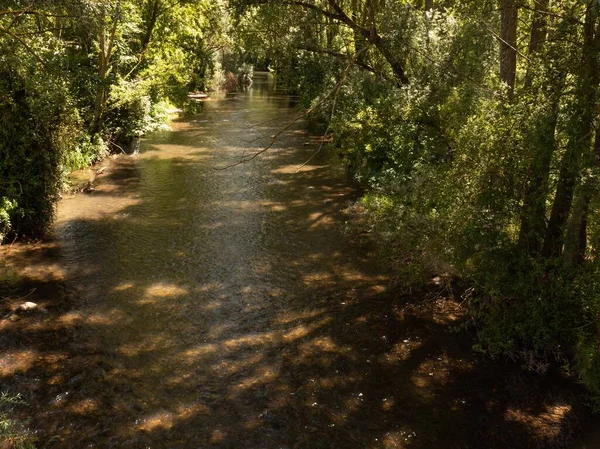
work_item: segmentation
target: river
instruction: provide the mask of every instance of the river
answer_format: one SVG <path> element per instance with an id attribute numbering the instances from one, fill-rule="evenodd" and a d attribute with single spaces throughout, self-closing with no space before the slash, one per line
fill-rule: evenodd
<path id="1" fill-rule="evenodd" d="M 221 169 L 265 147 L 275 133 L 297 115 L 293 98 L 274 94 L 268 81 L 260 78 L 246 93 L 230 94 L 205 103 L 201 113 L 173 123 L 171 131 L 156 132 L 143 140 L 139 154 L 115 160 L 90 193 L 66 198 L 60 205 L 56 231 L 64 243 L 62 251 L 69 278 L 85 304 L 72 313 L 85 331 L 84 339 L 95 343 L 101 378 L 93 396 L 80 391 L 83 407 L 107 416 L 83 433 L 95 448 L 113 440 L 116 447 L 201 447 L 210 443 L 233 447 L 279 447 L 292 440 L 301 447 L 320 447 L 324 432 L 335 434 L 344 427 L 345 416 L 365 400 L 355 386 L 361 375 L 352 339 L 359 330 L 349 326 L 342 339 L 327 332 L 335 318 L 360 295 L 382 293 L 386 281 L 367 260 L 350 250 L 342 235 L 344 210 L 357 197 L 339 170 L 319 156 L 295 173 L 318 149 L 317 138 L 308 134 L 302 120 L 277 139 L 272 149 L 252 161 L 226 169 Z"/>
<path id="2" fill-rule="evenodd" d="M 546 378 L 522 371 L 516 364 L 489 361 L 472 351 L 473 335 L 451 331 L 465 311 L 439 280 L 420 292 L 392 282 L 377 263 L 368 244 L 343 231 L 351 217 L 347 210 L 359 197 L 336 158 L 319 149 L 319 140 L 300 119 L 276 139 L 274 146 L 251 161 L 223 169 L 258 152 L 298 114 L 294 98 L 276 91 L 271 79 L 259 74 L 253 88 L 241 93 L 217 94 L 202 104 L 199 113 L 173 122 L 171 130 L 152 133 L 142 140 L 138 153 L 107 159 L 88 192 L 65 196 L 59 205 L 54 237 L 36 245 L 4 245 L 2 254 L 11 256 L 9 267 L 31 282 L 31 297 L 49 312 L 0 321 L 0 379 L 2 390 L 21 392 L 26 403 L 21 409 L 42 448 L 229 449 L 479 448 L 564 447 L 579 434 L 581 392 L 570 380 Z M 3 298 L 3 307 L 14 310 L 25 298 Z"/>

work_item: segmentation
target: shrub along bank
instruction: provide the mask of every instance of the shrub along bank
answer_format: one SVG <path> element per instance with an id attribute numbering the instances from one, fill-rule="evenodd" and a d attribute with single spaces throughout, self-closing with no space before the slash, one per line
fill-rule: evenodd
<path id="1" fill-rule="evenodd" d="M 169 103 L 180 104 L 190 90 L 203 89 L 211 76 L 215 49 L 223 44 L 223 16 L 220 2 L 204 0 L 173 2 L 166 0 L 136 1 L 110 1 L 73 0 L 21 2 L 14 0 L 5 3 L 0 11 L 0 240 L 18 236 L 37 237 L 43 235 L 52 222 L 55 202 L 69 172 L 90 165 L 110 152 L 123 151 L 134 138 L 166 122 Z"/>
<path id="2" fill-rule="evenodd" d="M 289 1 L 235 0 L 241 48 L 260 48 L 252 43 L 260 40 L 262 53 L 246 53 L 249 59 L 268 62 L 303 97 L 306 107 L 324 101 L 320 119 L 330 123 L 336 146 L 354 176 L 368 189 L 361 206 L 370 235 L 380 246 L 385 257 L 406 279 L 418 281 L 443 272 L 464 278 L 470 286 L 468 298 L 471 322 L 479 337 L 478 349 L 493 355 L 507 354 L 540 371 L 554 363 L 581 377 L 596 397 L 600 399 L 600 259 L 599 166 L 600 154 L 600 3 L 595 0 L 475 1 L 435 0 L 395 1 Z"/>

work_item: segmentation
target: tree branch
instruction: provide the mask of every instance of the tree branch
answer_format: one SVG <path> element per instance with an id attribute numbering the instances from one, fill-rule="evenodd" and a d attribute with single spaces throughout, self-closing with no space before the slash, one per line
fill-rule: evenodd
<path id="1" fill-rule="evenodd" d="M 344 21 L 344 17 L 321 8 L 313 4 L 298 0 L 294 0 L 290 2 L 291 4 L 315 11 L 327 17 L 337 20 Z"/>
<path id="2" fill-rule="evenodd" d="M 62 18 L 71 17 L 68 15 L 58 14 L 54 14 L 41 11 L 24 9 L 22 10 L 0 10 L 0 16 L 7 15 L 14 15 L 18 16 L 23 15 L 33 15 L 47 17 L 55 17 Z"/>
<path id="3" fill-rule="evenodd" d="M 359 56 L 368 50 L 370 43 L 367 43 L 367 45 L 357 52 L 349 62 L 336 85 L 321 99 L 316 104 L 297 116 L 275 134 L 271 137 L 271 141 L 267 146 L 247 157 L 242 158 L 236 162 L 223 167 L 214 167 L 213 170 L 225 170 L 251 161 L 271 149 L 279 137 L 300 119 L 307 117 L 318 108 L 322 105 L 333 95 L 336 97 L 339 90 L 346 79 Z"/>
<path id="4" fill-rule="evenodd" d="M 3 28 L 0 28 L 0 32 L 4 33 L 11 37 L 22 45 L 31 55 L 35 57 L 36 60 L 41 63 L 44 68 L 48 68 L 48 67 L 45 61 L 22 39 L 21 38 L 10 31 Z"/>
<path id="5" fill-rule="evenodd" d="M 309 51 L 314 53 L 325 54 L 339 58 L 346 59 L 350 59 L 351 57 L 342 53 L 329 49 L 323 49 L 304 46 L 296 47 L 297 50 Z M 376 69 L 367 64 L 356 60 L 355 65 L 360 67 L 372 73 L 376 73 Z"/>

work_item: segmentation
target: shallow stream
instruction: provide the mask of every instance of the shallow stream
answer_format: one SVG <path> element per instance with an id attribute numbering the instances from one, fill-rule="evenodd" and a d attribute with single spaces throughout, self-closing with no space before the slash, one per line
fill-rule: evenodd
<path id="1" fill-rule="evenodd" d="M 333 435 L 342 432 L 346 418 L 366 400 L 357 385 L 363 366 L 356 362 L 369 356 L 353 346 L 356 330 L 348 323 L 347 334 L 332 336 L 327 329 L 359 295 L 382 293 L 386 280 L 349 247 L 341 232 L 344 224 L 342 212 L 356 197 L 341 173 L 319 155 L 296 173 L 318 148 L 317 138 L 308 134 L 301 120 L 278 138 L 272 149 L 252 161 L 222 170 L 268 145 L 273 135 L 297 115 L 293 98 L 276 94 L 270 82 L 261 76 L 248 92 L 230 94 L 205 102 L 201 113 L 174 123 L 171 131 L 156 132 L 143 140 L 139 154 L 115 159 L 90 192 L 62 200 L 56 229 L 62 243 L 67 277 L 85 303 L 72 313 L 85 330 L 84 339 L 98 355 L 100 382 L 95 387 L 108 390 L 81 399 L 81 407 L 106 418 L 84 431 L 92 448 L 112 439 L 117 447 L 203 447 L 209 443 L 231 447 L 331 447 Z"/>
<path id="2" fill-rule="evenodd" d="M 91 171 L 95 179 L 82 193 L 67 196 L 60 202 L 54 237 L 36 244 L 2 245 L 0 253 L 4 279 L 20 277 L 23 285 L 0 295 L 0 391 L 19 392 L 26 402 L 17 410 L 35 433 L 39 449 L 125 448 L 138 449 L 331 449 L 450 448 L 455 449 L 568 447 L 577 437 L 588 416 L 581 406 L 581 391 L 571 380 L 528 373 L 505 360 L 491 361 L 472 351 L 473 335 L 453 329 L 465 314 L 464 298 L 452 299 L 442 277 L 417 291 L 386 278 L 367 244 L 343 230 L 353 218 L 345 211 L 358 197 L 339 164 L 323 151 L 315 156 L 321 138 L 310 133 L 301 119 L 278 137 L 270 149 L 249 162 L 223 169 L 262 150 L 298 113 L 294 98 L 278 93 L 270 80 L 260 74 L 253 88 L 241 93 L 217 95 L 202 104 L 199 113 L 173 123 L 172 130 L 153 133 L 141 141 L 138 154 L 113 157 Z M 39 310 L 14 318 L 13 314 L 25 300 L 38 302 Z"/>

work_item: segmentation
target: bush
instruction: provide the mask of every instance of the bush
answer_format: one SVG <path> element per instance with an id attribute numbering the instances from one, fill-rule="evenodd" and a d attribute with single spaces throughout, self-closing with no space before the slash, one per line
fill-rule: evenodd
<path id="1" fill-rule="evenodd" d="M 87 167 L 104 158 L 108 153 L 108 149 L 106 145 L 99 135 L 91 137 L 84 134 L 79 137 L 78 142 L 75 142 L 74 147 L 64 155 L 64 168 L 65 172 L 69 172 L 82 169 Z"/>
<path id="2" fill-rule="evenodd" d="M 0 75 L 0 90 L 3 94 L 0 98 L 0 175 L 0 196 L 6 199 L 2 203 L 3 217 L 3 234 L 10 232 L 20 235 L 42 236 L 51 224 L 54 214 L 54 203 L 57 198 L 62 185 L 65 156 L 73 146 L 75 138 L 79 136 L 78 122 L 77 117 L 70 105 L 70 99 L 64 85 L 48 77 L 41 80 L 32 80 L 21 67 L 4 66 Z"/>
<path id="3" fill-rule="evenodd" d="M 14 215 L 18 204 L 15 199 L 11 200 L 10 198 L 6 197 L 0 197 L 0 242 L 4 240 L 4 238 L 12 228 L 11 223 L 11 215 Z"/>

